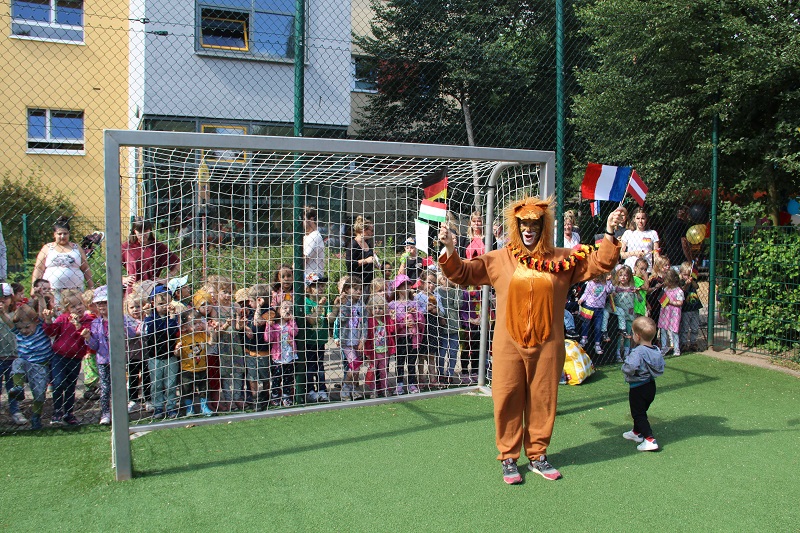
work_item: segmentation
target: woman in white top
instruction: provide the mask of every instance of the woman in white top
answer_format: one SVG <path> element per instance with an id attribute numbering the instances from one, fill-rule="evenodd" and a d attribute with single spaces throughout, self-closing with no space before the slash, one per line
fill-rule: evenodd
<path id="1" fill-rule="evenodd" d="M 654 255 L 658 256 L 659 246 L 659 237 L 656 231 L 646 229 L 648 220 L 648 216 L 642 207 L 638 207 L 633 211 L 631 221 L 629 227 L 621 237 L 622 244 L 620 257 L 626 262 L 624 263 L 633 269 L 635 265 L 636 260 L 640 258 L 645 258 L 648 263 L 648 272 L 652 271 Z"/>
<path id="2" fill-rule="evenodd" d="M 60 305 L 60 294 L 62 290 L 69 289 L 84 290 L 84 288 L 94 289 L 91 272 L 83 249 L 75 243 L 70 241 L 70 226 L 67 218 L 61 217 L 53 224 L 54 236 L 54 242 L 48 243 L 44 245 L 37 256 L 32 275 L 31 286 L 39 279 L 43 279 L 49 282 L 56 297 L 56 303 Z"/>
<path id="3" fill-rule="evenodd" d="M 569 210 L 563 214 L 563 224 L 564 238 L 563 247 L 571 249 L 580 244 L 580 235 L 576 232 L 572 230 L 575 224 L 575 215 L 573 211 Z M 554 241 L 557 242 L 557 233 L 558 229 L 556 227 L 556 233 Z"/>

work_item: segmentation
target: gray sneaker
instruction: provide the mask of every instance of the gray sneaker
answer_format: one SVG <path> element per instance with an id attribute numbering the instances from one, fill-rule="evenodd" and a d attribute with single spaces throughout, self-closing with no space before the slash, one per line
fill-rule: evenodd
<path id="1" fill-rule="evenodd" d="M 548 480 L 556 480 L 561 478 L 562 476 L 559 471 L 552 466 L 547 460 L 546 455 L 541 455 L 538 460 L 531 459 L 530 463 L 528 465 L 528 469 L 532 472 L 536 473 Z"/>
<path id="2" fill-rule="evenodd" d="M 513 458 L 507 458 L 501 462 L 504 482 L 511 485 L 515 484 L 519 484 L 523 481 L 518 469 L 516 462 Z"/>

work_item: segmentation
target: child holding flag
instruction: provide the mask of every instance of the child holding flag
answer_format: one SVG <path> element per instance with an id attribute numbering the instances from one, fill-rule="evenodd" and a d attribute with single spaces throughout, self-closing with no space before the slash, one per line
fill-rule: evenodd
<path id="1" fill-rule="evenodd" d="M 680 354 L 679 334 L 681 321 L 681 310 L 684 300 L 684 296 L 683 292 L 679 286 L 679 276 L 673 269 L 667 269 L 664 274 L 664 278 L 663 293 L 660 299 L 661 307 L 658 324 L 661 334 L 661 351 L 664 356 L 672 349 L 674 349 L 674 355 L 679 356 Z M 668 347 L 671 342 L 672 348 Z"/>
<path id="2" fill-rule="evenodd" d="M 587 344 L 590 328 L 593 323 L 594 329 L 594 350 L 596 355 L 602 355 L 603 351 L 600 343 L 602 332 L 603 313 L 608 295 L 612 290 L 611 282 L 607 278 L 606 273 L 602 273 L 588 282 L 582 295 L 577 302 L 581 305 L 581 316 L 584 320 L 581 340 L 580 344 L 583 348 Z"/>

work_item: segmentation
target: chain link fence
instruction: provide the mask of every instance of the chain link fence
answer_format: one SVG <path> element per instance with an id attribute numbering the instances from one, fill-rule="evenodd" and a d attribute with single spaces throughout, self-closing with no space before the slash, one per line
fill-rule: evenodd
<path id="1" fill-rule="evenodd" d="M 800 108 L 790 100 L 797 74 L 797 15 L 792 5 L 778 2 L 679 3 L 497 1 L 426 2 L 350 0 L 200 0 L 85 3 L 81 0 L 9 0 L 0 6 L 0 109 L 0 221 L 6 245 L 6 280 L 20 284 L 21 295 L 30 297 L 39 252 L 54 242 L 53 223 L 61 216 L 70 220 L 69 242 L 84 250 L 94 286 L 105 282 L 103 246 L 85 238 L 103 230 L 102 135 L 104 128 L 198 133 L 299 136 L 554 150 L 558 156 L 559 211 L 570 211 L 576 241 L 592 245 L 613 205 L 604 203 L 595 217 L 579 193 L 586 162 L 633 166 L 648 186 L 644 226 L 635 227 L 634 201 L 626 197 L 632 234 L 647 251 L 649 278 L 655 266 L 652 250 L 659 247 L 674 268 L 688 261 L 698 281 L 700 326 L 695 347 L 702 348 L 709 289 L 712 150 L 720 148 L 721 222 L 731 222 L 732 205 L 753 218 L 777 213 L 783 198 L 797 192 Z M 183 199 L 201 197 L 171 161 L 155 174 L 144 176 L 141 193 L 129 193 L 129 215 L 152 218 L 167 240 L 197 230 L 198 206 Z M 253 195 L 235 185 L 203 192 L 217 213 L 240 213 L 246 204 L 257 214 L 265 243 L 283 235 L 283 212 L 291 203 L 286 189 Z M 329 219 L 319 221 L 329 240 L 345 239 L 354 214 L 345 212 L 348 198 L 320 196 Z M 737 348 L 794 353 L 796 336 L 781 334 L 780 350 L 752 330 L 755 319 L 738 317 Z M 719 245 L 719 310 L 725 321 L 727 307 L 750 296 L 745 290 L 733 297 L 727 264 L 733 249 Z M 754 301 L 753 313 L 777 300 L 797 306 L 792 290 Z M 618 343 L 612 338 L 605 347 L 597 363 L 613 361 Z M 215 160 L 236 165 L 241 154 L 220 152 Z M 473 200 L 479 211 L 484 192 L 478 187 Z M 722 135 L 718 146 L 711 138 L 717 124 Z M 241 204 L 224 203 L 223 198 L 239 198 Z M 1 424 L 12 414 L 3 406 Z M 468 220 L 469 208 L 458 219 Z"/>

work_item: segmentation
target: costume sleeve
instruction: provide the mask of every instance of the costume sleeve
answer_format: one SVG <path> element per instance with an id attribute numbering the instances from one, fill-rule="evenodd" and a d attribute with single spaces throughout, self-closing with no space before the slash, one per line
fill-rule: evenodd
<path id="1" fill-rule="evenodd" d="M 603 238 L 598 249 L 589 253 L 585 259 L 577 261 L 572 271 L 571 285 L 577 283 L 591 279 L 602 273 L 609 272 L 619 261 L 621 244 L 612 242 L 609 239 Z"/>
<path id="2" fill-rule="evenodd" d="M 439 263 L 445 276 L 455 283 L 462 286 L 475 285 L 490 285 L 491 281 L 489 277 L 488 269 L 487 265 L 491 258 L 500 253 L 508 253 L 503 249 L 479 256 L 471 260 L 464 261 L 455 253 L 448 257 L 443 254 L 439 259 Z"/>

